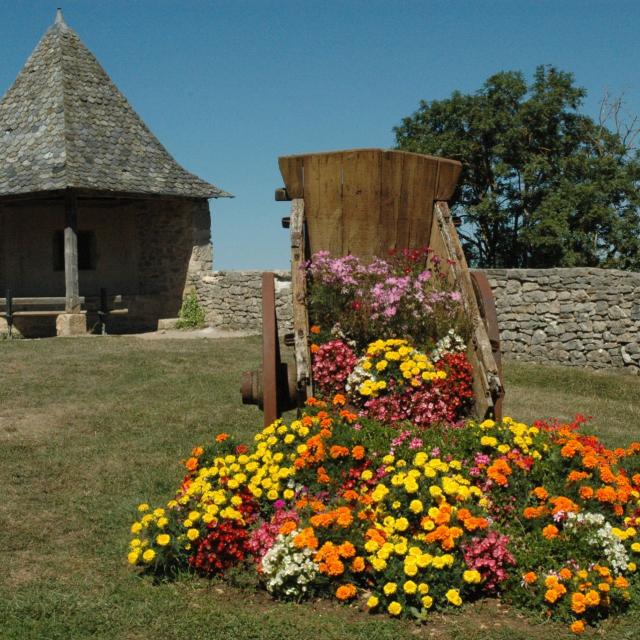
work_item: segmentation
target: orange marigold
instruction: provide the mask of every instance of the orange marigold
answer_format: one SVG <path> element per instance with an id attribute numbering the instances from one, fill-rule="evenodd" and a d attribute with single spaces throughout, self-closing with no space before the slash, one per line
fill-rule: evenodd
<path id="1" fill-rule="evenodd" d="M 365 567 L 365 563 L 364 558 L 358 556 L 353 559 L 353 560 L 351 564 L 351 570 L 356 573 L 362 572 L 363 571 Z"/>
<path id="2" fill-rule="evenodd" d="M 215 437 L 215 441 L 218 442 L 222 442 L 226 440 L 230 437 L 229 434 L 225 433 L 220 433 Z"/>
<path id="3" fill-rule="evenodd" d="M 554 497 L 551 501 L 553 508 L 552 512 L 554 515 L 560 512 L 569 512 L 578 513 L 580 509 L 578 505 L 570 499 L 566 497 L 562 496 L 557 496 L 559 497 Z"/>
<path id="4" fill-rule="evenodd" d="M 338 552 L 341 557 L 346 558 L 350 558 L 355 556 L 356 550 L 353 544 L 348 541 L 344 541 L 338 548 Z"/>
<path id="5" fill-rule="evenodd" d="M 577 592 L 572 594 L 571 601 L 571 608 L 574 613 L 581 614 L 586 610 L 586 606 L 585 597 L 582 593 Z"/>
<path id="6" fill-rule="evenodd" d="M 352 456 L 355 460 L 360 460 L 364 458 L 365 454 L 365 449 L 362 445 L 357 445 L 353 447 L 351 452 Z"/>
<path id="7" fill-rule="evenodd" d="M 576 440 L 571 440 L 562 447 L 561 451 L 561 455 L 566 458 L 572 457 L 578 452 L 582 450 L 582 445 Z"/>
<path id="8" fill-rule="evenodd" d="M 296 529 L 296 522 L 292 520 L 287 520 L 281 525 L 279 529 L 279 533 L 283 535 L 286 535 L 290 533 Z"/>
<path id="9" fill-rule="evenodd" d="M 327 484 L 330 482 L 330 478 L 326 471 L 324 467 L 318 467 L 316 474 L 318 483 L 323 484 Z"/>
<path id="10" fill-rule="evenodd" d="M 546 507 L 544 505 L 536 507 L 526 507 L 523 511 L 523 516 L 527 519 L 533 519 L 538 518 L 545 514 L 547 511 Z"/>
<path id="11" fill-rule="evenodd" d="M 348 456 L 350 452 L 348 448 L 340 445 L 333 445 L 330 449 L 330 456 L 335 459 Z"/>
<path id="12" fill-rule="evenodd" d="M 594 494 L 594 490 L 589 486 L 584 486 L 580 487 L 579 492 L 580 497 L 584 500 L 587 500 L 592 498 Z"/>
<path id="13" fill-rule="evenodd" d="M 530 585 L 533 584 L 537 581 L 537 575 L 535 572 L 531 571 L 523 575 L 523 579 L 525 583 Z"/>
<path id="14" fill-rule="evenodd" d="M 198 467 L 198 459 L 194 457 L 191 457 L 184 463 L 187 470 L 191 471 L 195 471 Z"/>
<path id="15" fill-rule="evenodd" d="M 550 524 L 542 529 L 542 534 L 545 539 L 550 540 L 558 536 L 559 530 L 555 525 Z"/>
<path id="16" fill-rule="evenodd" d="M 550 603 L 552 604 L 556 602 L 559 598 L 562 595 L 559 592 L 554 589 L 548 589 L 545 593 L 545 600 Z"/>
<path id="17" fill-rule="evenodd" d="M 576 620 L 570 625 L 570 629 L 573 633 L 578 634 L 580 634 L 584 632 L 585 628 L 585 624 L 583 620 Z"/>
<path id="18" fill-rule="evenodd" d="M 597 499 L 601 502 L 605 502 L 612 503 L 616 501 L 617 495 L 615 489 L 608 485 L 607 486 L 600 488 L 596 491 L 596 495 Z"/>
<path id="19" fill-rule="evenodd" d="M 296 548 L 303 549 L 301 548 L 317 549 L 319 543 L 317 538 L 312 527 L 309 527 L 304 529 L 297 535 L 293 538 L 293 543 Z"/>
<path id="20" fill-rule="evenodd" d="M 580 471 L 576 471 L 574 470 L 569 473 L 568 477 L 568 481 L 573 483 L 578 482 L 589 477 L 591 475 L 586 472 Z"/>
<path id="21" fill-rule="evenodd" d="M 346 397 L 342 394 L 336 394 L 333 398 L 332 402 L 334 406 L 344 406 L 346 403 Z"/>
<path id="22" fill-rule="evenodd" d="M 336 523 L 341 526 L 346 527 L 352 524 L 353 520 L 353 516 L 351 510 L 347 507 L 340 507 L 336 510 L 337 512 Z"/>
<path id="23" fill-rule="evenodd" d="M 537 498 L 540 500 L 545 500 L 548 498 L 549 494 L 545 488 L 541 486 L 539 486 L 532 490 L 532 494 Z"/>
<path id="24" fill-rule="evenodd" d="M 598 466 L 598 458 L 592 453 L 584 456 L 582 460 L 583 466 L 589 469 L 592 469 Z"/>
<path id="25" fill-rule="evenodd" d="M 349 583 L 350 584 L 341 585 L 336 591 L 336 596 L 338 599 L 343 601 L 355 597 L 357 590 L 354 585 Z"/>

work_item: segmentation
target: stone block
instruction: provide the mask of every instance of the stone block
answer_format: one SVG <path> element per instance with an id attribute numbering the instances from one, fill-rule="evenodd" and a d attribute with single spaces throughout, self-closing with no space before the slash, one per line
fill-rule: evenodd
<path id="1" fill-rule="evenodd" d="M 86 315 L 81 313 L 65 313 L 57 316 L 56 321 L 56 334 L 60 337 L 64 337 L 86 335 L 87 331 Z"/>
<path id="2" fill-rule="evenodd" d="M 157 327 L 158 331 L 165 330 L 176 329 L 180 318 L 163 318 L 158 320 Z"/>

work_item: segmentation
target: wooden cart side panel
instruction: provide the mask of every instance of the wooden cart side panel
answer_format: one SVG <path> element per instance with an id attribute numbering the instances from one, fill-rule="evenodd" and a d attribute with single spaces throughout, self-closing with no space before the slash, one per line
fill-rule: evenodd
<path id="1" fill-rule="evenodd" d="M 333 256 L 343 255 L 343 236 L 342 232 L 343 216 L 342 185 L 342 160 L 340 154 L 323 154 L 305 157 L 304 164 L 304 190 L 305 210 L 309 240 L 309 247 L 312 255 L 321 250 L 329 251 Z"/>
<path id="2" fill-rule="evenodd" d="M 438 184 L 434 200 L 439 201 L 450 201 L 455 191 L 462 170 L 462 166 L 460 162 L 442 158 L 439 159 Z"/>
<path id="3" fill-rule="evenodd" d="M 500 390 L 499 369 L 492 352 L 491 344 L 483 322 L 465 256 L 450 215 L 447 203 L 437 202 L 434 209 L 435 222 L 431 240 L 436 241 L 435 236 L 439 236 L 439 246 L 443 248 L 438 254 L 455 262 L 447 267 L 451 280 L 461 292 L 466 311 L 473 324 L 472 339 L 468 354 L 474 373 L 474 391 L 476 402 L 476 412 L 482 419 L 493 406 L 492 394 Z"/>
<path id="4" fill-rule="evenodd" d="M 278 160 L 290 199 L 304 197 L 310 250 L 314 253 L 320 250 L 328 250 L 333 256 L 354 254 L 365 260 L 386 255 L 389 249 L 417 248 L 427 245 L 430 238 L 433 218 L 433 203 L 439 195 L 452 193 L 461 168 L 458 162 L 394 150 L 361 149 L 356 150 L 282 157 Z"/>
<path id="5" fill-rule="evenodd" d="M 431 233 L 433 218 L 433 210 L 439 174 L 439 162 L 435 161 L 430 158 L 424 158 L 418 163 L 414 186 L 411 193 L 409 242 L 408 247 L 417 248 L 428 246 Z"/>
<path id="6" fill-rule="evenodd" d="M 284 181 L 289 199 L 304 198 L 304 156 L 283 156 L 278 159 L 279 168 Z"/>
<path id="7" fill-rule="evenodd" d="M 307 301 L 306 275 L 303 267 L 305 260 L 305 230 L 304 199 L 293 199 L 291 205 L 291 259 L 292 293 L 296 378 L 298 391 L 305 389 L 306 397 L 311 397 L 313 393 L 310 348 L 309 350 L 310 334 Z"/>
<path id="8" fill-rule="evenodd" d="M 399 195 L 402 191 L 404 168 L 404 156 L 387 152 L 381 155 L 381 174 L 380 207 L 378 221 L 380 235 L 376 249 L 376 255 L 383 256 L 390 250 L 401 248 L 398 232 L 399 221 L 402 214 L 402 205 Z"/>
<path id="9" fill-rule="evenodd" d="M 365 150 L 342 155 L 343 186 L 342 197 L 343 210 L 342 223 L 343 239 L 341 255 L 355 255 L 368 259 L 378 253 L 381 229 L 378 225 L 380 207 L 381 185 L 381 152 L 377 150 Z"/>

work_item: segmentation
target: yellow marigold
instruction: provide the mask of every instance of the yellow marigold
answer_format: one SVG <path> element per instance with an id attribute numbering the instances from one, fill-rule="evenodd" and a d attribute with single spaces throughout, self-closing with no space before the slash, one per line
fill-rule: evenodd
<path id="1" fill-rule="evenodd" d="M 199 536 L 200 535 L 198 530 L 194 528 L 190 528 L 187 532 L 187 538 L 191 541 L 192 541 L 196 540 Z"/>
<path id="2" fill-rule="evenodd" d="M 459 593 L 459 589 L 454 589 L 452 588 L 447 591 L 445 595 L 448 601 L 455 606 L 459 606 L 463 603 Z"/>
<path id="3" fill-rule="evenodd" d="M 392 601 L 388 606 L 387 610 L 390 615 L 395 616 L 399 615 L 402 611 L 402 606 L 399 602 L 395 601 Z"/>
<path id="4" fill-rule="evenodd" d="M 482 578 L 480 573 L 476 570 L 466 570 L 463 574 L 463 580 L 467 583 L 472 584 L 476 584 L 480 583 Z"/>
<path id="5" fill-rule="evenodd" d="M 416 593 L 418 588 L 417 584 L 413 581 L 409 580 L 404 583 L 403 588 L 404 592 L 411 595 Z"/>
<path id="6" fill-rule="evenodd" d="M 430 595 L 426 595 L 421 598 L 421 602 L 424 608 L 429 609 L 433 604 L 433 599 Z"/>
<path id="7" fill-rule="evenodd" d="M 148 563 L 150 563 L 155 558 L 156 554 L 154 550 L 152 549 L 147 549 L 143 554 L 143 560 Z"/>
<path id="8" fill-rule="evenodd" d="M 160 546 L 167 546 L 169 543 L 171 539 L 170 535 L 166 534 L 159 534 L 156 538 L 156 543 Z"/>
<path id="9" fill-rule="evenodd" d="M 387 595 L 391 595 L 397 592 L 397 584 L 393 582 L 389 582 L 384 585 L 383 590 L 384 594 Z"/>
<path id="10" fill-rule="evenodd" d="M 369 609 L 372 609 L 378 606 L 379 602 L 379 598 L 374 595 L 373 595 L 368 598 L 366 605 Z"/>
<path id="11" fill-rule="evenodd" d="M 127 559 L 128 563 L 133 565 L 136 564 L 140 556 L 140 550 L 138 549 L 134 549 L 128 554 Z"/>

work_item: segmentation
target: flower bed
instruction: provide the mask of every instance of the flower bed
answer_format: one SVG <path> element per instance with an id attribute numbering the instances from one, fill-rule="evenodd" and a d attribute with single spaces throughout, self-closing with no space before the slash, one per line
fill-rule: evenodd
<path id="1" fill-rule="evenodd" d="M 176 496 L 162 509 L 140 505 L 140 517 L 133 525 L 128 561 L 146 571 L 165 573 L 188 566 L 205 575 L 222 575 L 230 566 L 241 565 L 258 572 L 265 588 L 276 597 L 299 600 L 310 595 L 332 596 L 342 601 L 358 602 L 369 611 L 425 619 L 430 611 L 455 607 L 490 594 L 544 616 L 566 621 L 575 632 L 627 607 L 638 588 L 635 561 L 640 553 L 637 530 L 640 523 L 640 443 L 612 451 L 581 431 L 582 420 L 568 425 L 537 423 L 531 427 L 506 418 L 503 422 L 468 422 L 462 427 L 407 428 L 390 438 L 388 428 L 344 409 L 342 395 L 328 403 L 311 399 L 301 418 L 288 425 L 279 421 L 260 432 L 250 448 L 220 434 L 211 447 L 197 448 L 185 463 L 188 473 Z"/>

